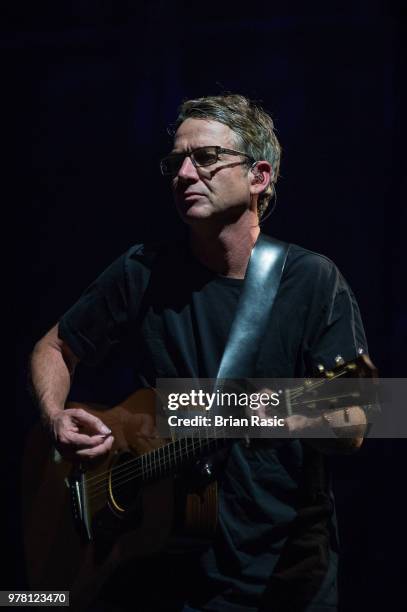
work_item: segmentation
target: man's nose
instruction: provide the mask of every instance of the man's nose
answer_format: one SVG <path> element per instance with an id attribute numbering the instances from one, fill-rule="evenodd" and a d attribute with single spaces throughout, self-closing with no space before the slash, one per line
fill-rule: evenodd
<path id="1" fill-rule="evenodd" d="M 187 155 L 184 159 L 182 164 L 177 174 L 180 179 L 186 180 L 195 179 L 200 179 L 196 168 L 192 162 L 191 158 Z"/>

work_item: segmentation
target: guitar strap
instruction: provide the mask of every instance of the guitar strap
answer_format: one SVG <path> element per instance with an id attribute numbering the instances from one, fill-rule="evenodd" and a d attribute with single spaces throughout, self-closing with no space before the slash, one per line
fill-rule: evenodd
<path id="1" fill-rule="evenodd" d="M 267 328 L 280 283 L 290 245 L 276 239 L 260 234 L 252 251 L 245 277 L 242 292 L 239 299 L 236 312 L 217 374 L 217 379 L 242 379 L 255 375 L 255 368 L 259 350 Z"/>

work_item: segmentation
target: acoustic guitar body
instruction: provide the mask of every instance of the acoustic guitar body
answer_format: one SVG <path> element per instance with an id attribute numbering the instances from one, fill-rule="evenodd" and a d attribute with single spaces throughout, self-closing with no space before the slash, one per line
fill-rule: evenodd
<path id="1" fill-rule="evenodd" d="M 193 493 L 178 484 L 183 481 L 168 470 L 168 457 L 176 457 L 169 441 L 155 437 L 155 392 L 149 389 L 141 389 L 117 406 L 109 409 L 99 405 L 68 403 L 67 408 L 83 408 L 99 417 L 113 432 L 114 444 L 108 456 L 80 468 L 61 459 L 55 451 L 47 434 L 39 425 L 32 431 L 27 444 L 23 464 L 23 522 L 27 575 L 30 589 L 47 590 L 70 590 L 71 604 L 78 610 L 86 609 L 109 576 L 119 565 L 133 559 L 156 554 L 164 548 L 174 532 L 205 538 L 213 537 L 217 518 L 217 489 L 215 481 Z"/>

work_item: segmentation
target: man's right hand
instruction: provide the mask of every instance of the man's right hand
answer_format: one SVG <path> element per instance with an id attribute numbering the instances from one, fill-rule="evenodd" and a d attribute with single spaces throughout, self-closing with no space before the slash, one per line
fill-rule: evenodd
<path id="1" fill-rule="evenodd" d="M 50 428 L 54 438 L 56 447 L 64 459 L 71 461 L 96 458 L 108 453 L 112 446 L 114 439 L 109 428 L 97 417 L 80 408 L 72 408 L 60 411 L 52 416 L 49 420 Z"/>

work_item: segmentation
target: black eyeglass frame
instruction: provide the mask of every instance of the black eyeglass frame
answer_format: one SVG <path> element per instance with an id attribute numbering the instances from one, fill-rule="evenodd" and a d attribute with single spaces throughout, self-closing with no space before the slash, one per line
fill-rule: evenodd
<path id="1" fill-rule="evenodd" d="M 246 157 L 249 161 L 253 162 L 255 161 L 252 157 L 245 153 L 215 145 L 207 145 L 209 146 L 200 147 L 185 153 L 174 153 L 162 159 L 160 165 L 161 172 L 163 176 L 176 176 L 182 166 L 183 162 L 186 157 L 190 157 L 191 161 L 195 167 L 206 167 L 215 164 L 219 159 L 219 154 L 224 154 L 237 155 Z M 196 162 L 193 157 L 196 152 L 204 149 L 213 149 L 216 153 L 216 160 L 204 164 Z M 173 159 L 178 158 L 182 160 L 176 172 L 164 171 L 163 164 L 169 159 Z"/>

